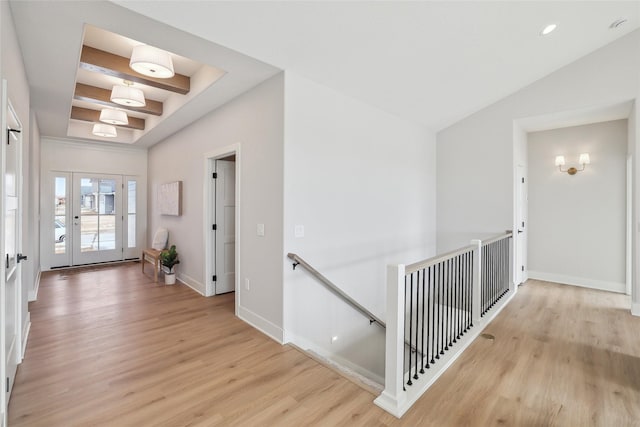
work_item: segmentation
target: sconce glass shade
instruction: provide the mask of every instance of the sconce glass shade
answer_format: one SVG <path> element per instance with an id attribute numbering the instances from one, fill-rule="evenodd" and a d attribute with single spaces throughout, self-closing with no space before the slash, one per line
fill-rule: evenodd
<path id="1" fill-rule="evenodd" d="M 560 155 L 555 157 L 555 165 L 558 166 L 563 166 L 565 165 L 565 161 L 564 156 Z"/>
<path id="2" fill-rule="evenodd" d="M 92 131 L 93 135 L 104 137 L 112 138 L 117 136 L 116 128 L 112 125 L 101 123 L 94 123 Z"/>
<path id="3" fill-rule="evenodd" d="M 131 107 L 142 107 L 146 105 L 143 90 L 129 86 L 114 85 L 112 91 L 110 99 L 114 103 Z"/>
<path id="4" fill-rule="evenodd" d="M 579 163 L 584 165 L 585 164 L 590 164 L 590 157 L 588 153 L 581 153 L 579 159 Z"/>
<path id="5" fill-rule="evenodd" d="M 128 125 L 128 117 L 125 111 L 107 108 L 101 110 L 100 116 L 99 120 L 102 122 L 111 124 L 116 125 Z"/>
<path id="6" fill-rule="evenodd" d="M 139 73 L 147 76 L 159 78 L 170 78 L 174 76 L 174 71 L 172 59 L 169 53 L 148 45 L 134 46 L 130 60 L 130 68 Z"/>

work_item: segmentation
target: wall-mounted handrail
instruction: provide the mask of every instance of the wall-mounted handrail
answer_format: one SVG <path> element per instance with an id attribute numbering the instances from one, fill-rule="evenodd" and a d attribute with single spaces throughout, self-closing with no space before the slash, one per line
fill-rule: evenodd
<path id="1" fill-rule="evenodd" d="M 329 290 L 342 299 L 362 314 L 369 318 L 371 323 L 375 322 L 376 323 L 383 328 L 387 328 L 385 322 L 383 321 L 368 310 L 339 288 L 332 282 L 295 253 L 288 253 L 288 258 L 294 261 L 293 268 L 300 264 L 302 266 L 325 285 Z"/>

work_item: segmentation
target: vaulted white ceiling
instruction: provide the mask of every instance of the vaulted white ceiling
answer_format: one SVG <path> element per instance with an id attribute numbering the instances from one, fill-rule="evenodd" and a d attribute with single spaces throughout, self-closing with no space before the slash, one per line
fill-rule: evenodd
<path id="1" fill-rule="evenodd" d="M 469 1 L 418 1 L 298 2 L 128 1 L 111 2 L 44 2 L 47 6 L 30 7 L 34 2 L 11 2 L 16 21 L 29 24 L 27 29 L 18 29 L 32 91 L 32 98 L 44 135 L 54 133 L 55 109 L 60 107 L 62 88 L 72 90 L 79 47 L 78 23 L 86 22 L 225 70 L 227 75 L 201 96 L 197 104 L 203 108 L 213 108 L 272 75 L 279 69 L 290 70 L 389 112 L 424 125 L 437 131 L 545 76 L 567 64 L 637 29 L 640 24 L 640 1 Z M 158 131 L 141 142 L 148 146 L 205 112 L 186 111 L 177 115 L 167 131 Z M 556 31 L 545 37 L 539 35 L 542 28 L 551 22 L 560 24 Z M 614 30 L 610 24 L 621 17 L 628 21 Z M 62 65 L 47 69 L 51 61 L 60 61 Z"/>

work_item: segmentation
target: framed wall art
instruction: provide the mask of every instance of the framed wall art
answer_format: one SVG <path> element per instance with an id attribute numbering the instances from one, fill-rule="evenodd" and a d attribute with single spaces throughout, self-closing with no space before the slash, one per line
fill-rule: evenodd
<path id="1" fill-rule="evenodd" d="M 158 192 L 158 201 L 160 214 L 163 215 L 180 216 L 182 213 L 182 205 L 181 201 L 182 197 L 182 181 L 176 181 L 167 183 L 160 184 Z"/>

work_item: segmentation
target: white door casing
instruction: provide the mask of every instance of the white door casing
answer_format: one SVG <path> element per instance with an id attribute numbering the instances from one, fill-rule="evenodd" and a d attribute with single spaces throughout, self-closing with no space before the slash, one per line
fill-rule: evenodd
<path id="1" fill-rule="evenodd" d="M 235 291 L 235 162 L 220 160 L 215 160 L 216 165 L 215 204 L 214 210 L 216 227 L 215 232 L 215 295 Z"/>

